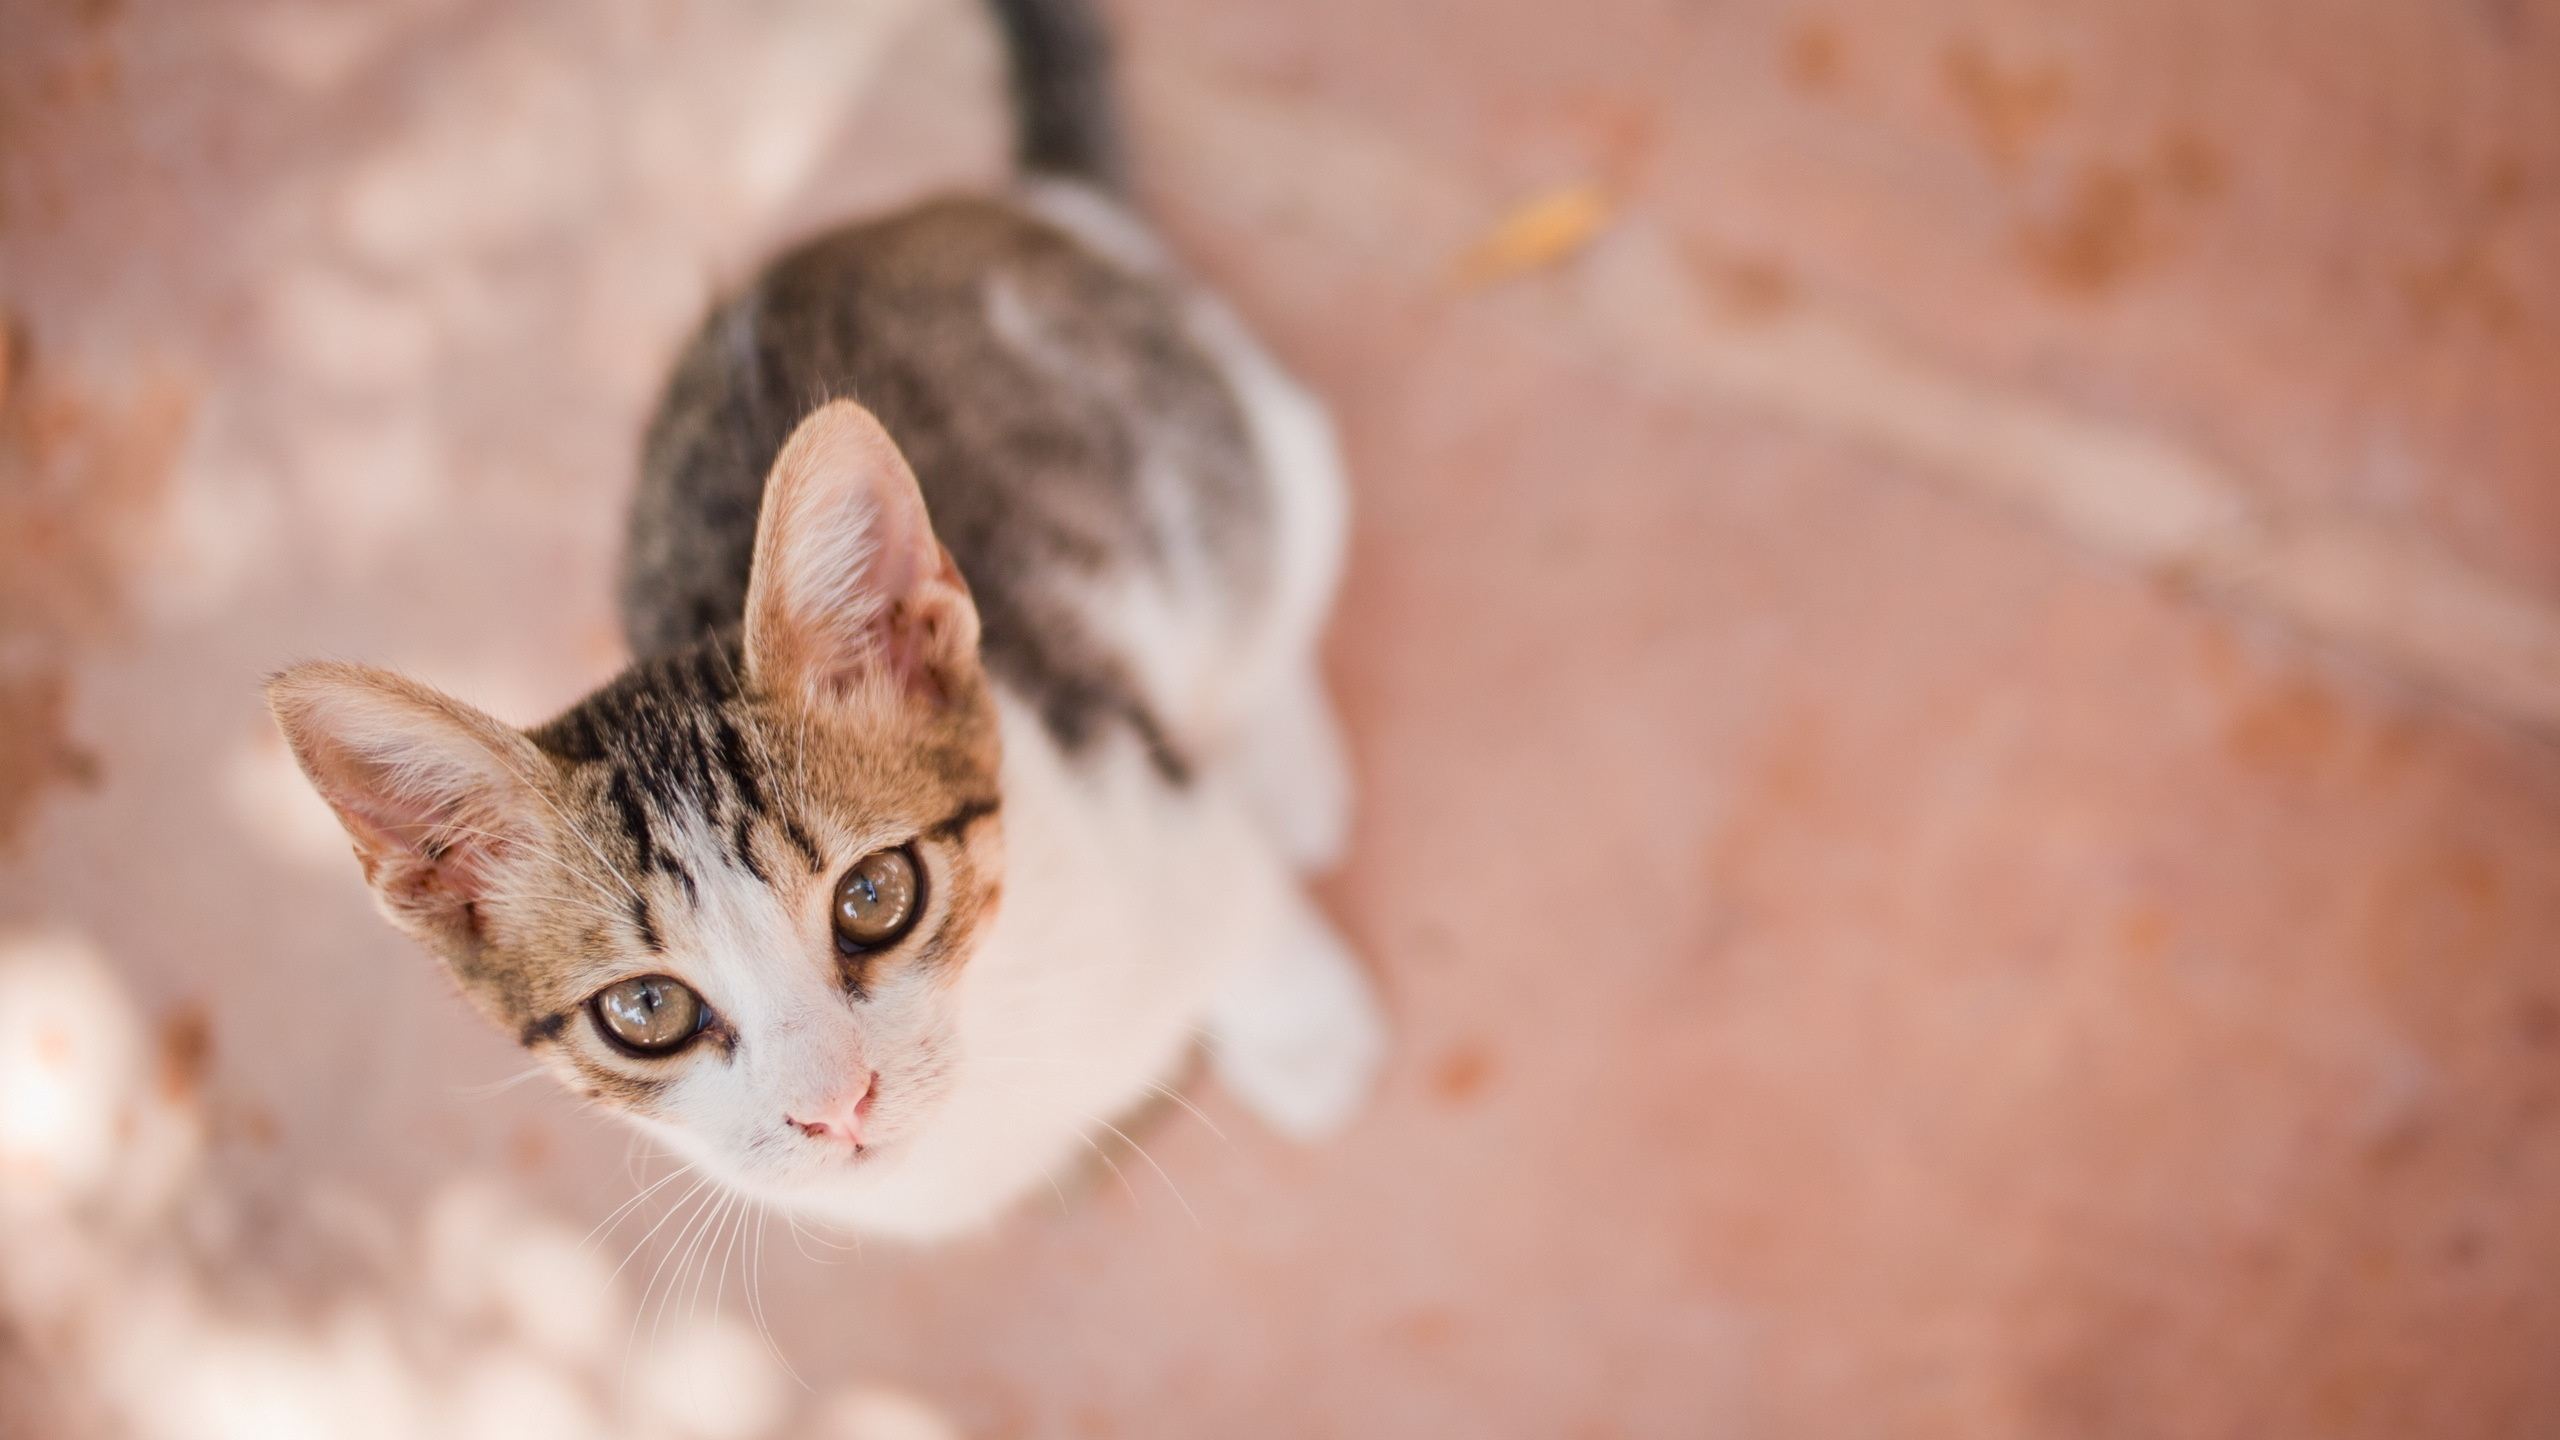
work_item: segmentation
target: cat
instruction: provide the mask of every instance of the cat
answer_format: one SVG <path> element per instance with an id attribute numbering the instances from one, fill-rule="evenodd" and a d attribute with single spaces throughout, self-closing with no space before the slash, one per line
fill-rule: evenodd
<path id="1" fill-rule="evenodd" d="M 1220 304 L 1187 279 L 1128 208 L 1104 30 L 1072 0 L 993 0 L 1010 67 L 1018 178 L 1004 194 L 946 196 L 804 242 L 711 312 L 681 355 L 647 432 L 620 587 L 631 665 L 549 723 L 522 732 L 400 675 L 347 663 L 301 663 L 268 681 L 269 704 L 305 775 L 342 821 L 381 912 L 443 960 L 466 998 L 566 1082 L 734 1191 L 860 1232 L 926 1240 L 985 1225 L 1176 1078 L 1202 1034 L 1221 1082 L 1280 1133 L 1320 1139 L 1352 1119 L 1383 1064 L 1384 1012 L 1365 974 L 1302 888 L 1342 847 L 1350 785 L 1315 650 L 1342 564 L 1347 496 L 1329 418 Z"/>

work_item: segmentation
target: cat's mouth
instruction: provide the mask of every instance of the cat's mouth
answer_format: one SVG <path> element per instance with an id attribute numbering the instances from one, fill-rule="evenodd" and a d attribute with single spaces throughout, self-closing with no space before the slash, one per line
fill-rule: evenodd
<path id="1" fill-rule="evenodd" d="M 894 1168 L 901 1147 L 896 1137 L 883 1137 L 866 1141 L 858 1147 L 849 1145 L 829 1146 L 822 1151 L 810 1146 L 789 1165 L 786 1171 L 773 1177 L 772 1183 L 782 1192 L 822 1190 L 851 1177 L 882 1174 L 883 1167 Z"/>

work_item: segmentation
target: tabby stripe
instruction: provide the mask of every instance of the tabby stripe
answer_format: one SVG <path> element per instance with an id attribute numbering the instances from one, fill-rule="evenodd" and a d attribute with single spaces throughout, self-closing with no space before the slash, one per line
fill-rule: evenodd
<path id="1" fill-rule="evenodd" d="M 947 842 L 957 839 L 976 821 L 998 812 L 1001 802 L 992 796 L 968 801 L 943 819 L 928 827 L 924 833 L 928 838 Z"/>
<path id="2" fill-rule="evenodd" d="M 1134 698 L 1125 701 L 1125 716 L 1144 746 L 1153 766 L 1167 783 L 1177 788 L 1188 788 L 1192 773 L 1190 763 L 1173 744 L 1151 711 Z"/>
<path id="3" fill-rule="evenodd" d="M 750 819 L 746 814 L 742 813 L 735 818 L 732 836 L 732 850 L 739 864 L 759 883 L 769 883 L 766 874 L 754 855 L 751 842 Z"/>
<path id="4" fill-rule="evenodd" d="M 655 868 L 655 847 L 646 814 L 634 789 L 629 769 L 615 765 L 608 786 L 608 794 L 614 805 L 637 855 L 637 867 L 644 872 Z"/>
<path id="5" fill-rule="evenodd" d="M 766 804 L 755 776 L 742 734 L 729 716 L 723 712 L 717 719 L 720 760 L 745 810 L 758 816 L 766 812 Z"/>
<path id="6" fill-rule="evenodd" d="M 691 742 L 685 749 L 697 804 L 706 812 L 706 818 L 716 818 L 716 799 L 718 792 L 713 777 L 715 758 L 711 739 L 699 722 L 686 726 L 685 735 Z"/>
<path id="7" fill-rule="evenodd" d="M 663 953 L 665 946 L 652 921 L 646 898 L 634 894 L 632 898 L 631 910 L 634 923 L 645 946 L 654 953 Z"/>
<path id="8" fill-rule="evenodd" d="M 825 858 L 796 815 L 786 812 L 783 817 L 785 835 L 807 860 L 811 875 L 821 874 L 825 867 Z"/>

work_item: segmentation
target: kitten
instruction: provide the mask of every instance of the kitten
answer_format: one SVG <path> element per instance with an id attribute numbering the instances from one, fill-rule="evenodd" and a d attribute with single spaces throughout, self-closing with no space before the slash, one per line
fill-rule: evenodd
<path id="1" fill-rule="evenodd" d="M 1343 1125 L 1369 1088 L 1384 1046 L 1381 1015 L 1364 976 L 1299 886 L 1340 844 L 1349 793 L 1314 649 L 1339 568 L 1346 501 L 1328 420 L 1217 303 L 1189 285 L 1122 205 L 1102 32 L 1068 0 L 1002 0 L 1024 179 L 1010 195 L 947 198 L 817 238 L 787 253 L 707 318 L 681 358 L 648 433 L 621 594 L 634 663 L 560 717 L 523 733 L 401 676 L 348 664 L 302 664 L 270 681 L 270 704 L 308 778 L 339 814 L 384 914 L 443 958 L 468 999 L 574 1087 L 739 1191 L 873 1233 L 929 1238 L 986 1222 L 1172 1077 L 1203 1030 L 1222 1081 L 1281 1132 L 1315 1138 Z"/>

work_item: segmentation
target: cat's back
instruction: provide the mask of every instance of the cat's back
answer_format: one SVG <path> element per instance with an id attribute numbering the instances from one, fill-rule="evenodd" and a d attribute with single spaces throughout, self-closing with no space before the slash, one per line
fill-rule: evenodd
<path id="1" fill-rule="evenodd" d="M 877 414 L 916 472 L 937 532 L 969 582 L 980 610 L 989 673 L 1034 703 L 1062 742 L 1076 747 L 1124 719 L 1170 765 L 1161 711 L 1209 656 L 1250 644 L 1285 582 L 1291 501 L 1271 484 L 1269 408 L 1239 332 L 1151 256 L 1145 237 L 1100 198 L 1053 191 L 1044 205 L 1001 196 L 948 198 L 820 236 L 784 254 L 705 320 L 682 356 L 648 432 L 623 581 L 623 615 L 635 654 L 668 654 L 740 619 L 764 474 L 798 421 L 829 398 L 854 398 Z"/>

